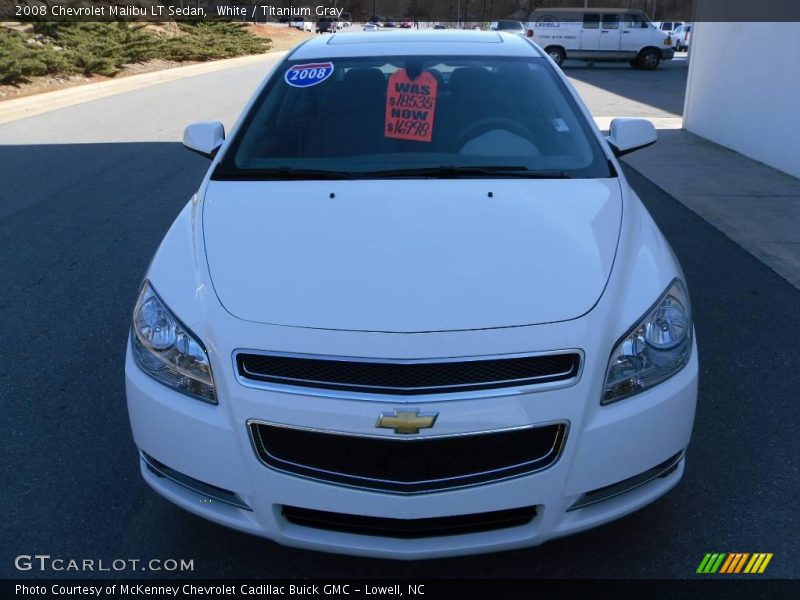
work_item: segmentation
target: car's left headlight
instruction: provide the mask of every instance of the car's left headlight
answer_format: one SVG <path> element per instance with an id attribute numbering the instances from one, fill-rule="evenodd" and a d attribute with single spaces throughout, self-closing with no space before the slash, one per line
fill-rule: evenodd
<path id="1" fill-rule="evenodd" d="M 605 405 L 624 399 L 662 382 L 683 368 L 688 362 L 691 354 L 693 328 L 688 294 L 683 283 L 676 278 L 655 304 L 633 328 L 617 343 L 610 357 L 601 403 Z"/>
<path id="2" fill-rule="evenodd" d="M 132 350 L 135 361 L 142 370 L 158 381 L 178 391 L 208 403 L 218 404 L 208 355 L 204 346 L 196 336 L 174 316 L 149 283 L 144 282 L 134 310 L 132 329 Z"/>

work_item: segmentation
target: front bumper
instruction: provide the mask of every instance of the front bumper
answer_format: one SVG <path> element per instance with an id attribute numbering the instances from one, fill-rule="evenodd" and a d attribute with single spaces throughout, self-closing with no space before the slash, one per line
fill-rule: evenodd
<path id="1" fill-rule="evenodd" d="M 475 432 L 559 421 L 569 422 L 569 432 L 559 460 L 543 471 L 496 482 L 456 489 L 411 495 L 386 493 L 325 483 L 276 471 L 262 464 L 252 446 L 246 423 L 252 419 L 351 433 L 374 432 L 375 417 L 381 409 L 396 408 L 401 402 L 332 398 L 249 388 L 215 371 L 221 404 L 215 407 L 192 399 L 163 386 L 139 370 L 128 349 L 126 364 L 127 401 L 135 443 L 143 454 L 140 467 L 145 481 L 156 491 L 179 506 L 215 522 L 291 546 L 332 552 L 404 559 L 415 559 L 505 550 L 535 545 L 608 522 L 645 506 L 678 484 L 684 469 L 682 455 L 690 440 L 697 393 L 698 364 L 696 346 L 689 364 L 669 380 L 641 394 L 606 407 L 600 407 L 598 394 L 605 366 L 588 364 L 579 382 L 571 387 L 494 397 L 412 403 L 414 407 L 439 411 L 439 434 Z M 537 515 L 526 524 L 476 533 L 407 539 L 388 536 L 355 534 L 295 524 L 283 516 L 283 507 L 406 520 L 425 519 L 535 507 Z M 641 480 L 637 487 L 574 510 L 568 510 L 589 492 L 630 480 L 677 456 L 676 463 L 664 476 Z M 214 495 L 213 489 L 185 484 L 192 479 L 225 491 L 247 508 Z M 153 461 L 188 479 L 157 475 Z"/>

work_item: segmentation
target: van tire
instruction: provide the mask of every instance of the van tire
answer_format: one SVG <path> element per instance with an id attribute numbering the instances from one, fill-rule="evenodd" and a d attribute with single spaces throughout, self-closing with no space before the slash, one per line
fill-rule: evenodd
<path id="1" fill-rule="evenodd" d="M 645 70 L 651 70 L 658 67 L 661 59 L 661 55 L 658 49 L 650 47 L 651 48 L 645 48 L 641 50 L 636 60 L 638 68 Z"/>
<path id="2" fill-rule="evenodd" d="M 545 49 L 545 51 L 556 64 L 560 67 L 563 63 L 566 57 L 566 52 L 562 47 L 558 46 L 550 46 Z"/>

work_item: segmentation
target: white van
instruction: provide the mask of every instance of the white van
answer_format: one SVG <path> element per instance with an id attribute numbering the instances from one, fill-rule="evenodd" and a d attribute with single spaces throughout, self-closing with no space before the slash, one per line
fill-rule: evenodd
<path id="1" fill-rule="evenodd" d="M 674 34 L 677 29 L 686 24 L 681 21 L 662 21 L 660 22 L 653 22 L 653 26 L 662 31 Z"/>
<path id="2" fill-rule="evenodd" d="M 310 21 L 306 21 L 301 18 L 292 18 L 288 26 L 304 31 L 309 32 L 313 32 L 314 27 L 314 23 Z"/>
<path id="3" fill-rule="evenodd" d="M 627 60 L 634 68 L 655 69 L 662 60 L 671 60 L 674 55 L 673 39 L 669 34 L 654 27 L 643 11 L 628 9 L 576 9 L 537 9 L 530 14 L 526 34 L 535 42 L 560 66 L 566 58 L 596 61 L 618 61 Z"/>
<path id="4" fill-rule="evenodd" d="M 692 24 L 684 24 L 676 29 L 672 34 L 676 51 L 689 51 L 692 27 Z"/>

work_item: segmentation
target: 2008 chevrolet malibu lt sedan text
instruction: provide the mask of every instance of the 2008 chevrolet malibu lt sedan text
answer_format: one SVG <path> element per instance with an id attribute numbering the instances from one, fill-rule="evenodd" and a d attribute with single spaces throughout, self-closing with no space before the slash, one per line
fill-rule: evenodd
<path id="1" fill-rule="evenodd" d="M 646 120 L 617 119 L 603 138 L 579 97 L 549 57 L 525 37 L 495 32 L 395 32 L 374 36 L 352 33 L 316 38 L 296 48 L 270 73 L 227 140 L 220 123 L 204 122 L 186 128 L 184 145 L 213 159 L 205 179 L 168 231 L 149 268 L 135 306 L 126 362 L 127 403 L 143 477 L 157 492 L 185 509 L 221 524 L 292 546 L 377 557 L 415 559 L 526 547 L 614 520 L 655 500 L 679 483 L 692 428 L 697 394 L 698 360 L 689 299 L 682 272 L 671 249 L 621 172 L 617 156 L 656 142 L 656 131 Z"/>

